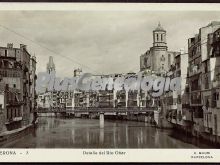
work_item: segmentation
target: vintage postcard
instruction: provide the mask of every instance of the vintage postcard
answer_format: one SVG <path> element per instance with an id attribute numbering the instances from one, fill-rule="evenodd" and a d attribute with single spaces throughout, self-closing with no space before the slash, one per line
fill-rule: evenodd
<path id="1" fill-rule="evenodd" d="M 159 4 L 86 3 L 10 3 L 1 3 L 0 8 L 0 161 L 23 162 L 48 162 L 160 162 L 220 162 L 220 36 L 220 4 Z"/>

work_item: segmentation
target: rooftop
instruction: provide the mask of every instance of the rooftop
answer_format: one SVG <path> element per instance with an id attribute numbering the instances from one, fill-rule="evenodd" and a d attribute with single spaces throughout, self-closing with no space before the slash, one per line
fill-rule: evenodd
<path id="1" fill-rule="evenodd" d="M 218 21 L 213 21 L 206 26 L 213 26 L 220 25 L 220 22 Z"/>
<path id="2" fill-rule="evenodd" d="M 163 27 L 161 25 L 159 21 L 157 28 L 153 31 L 165 31 Z"/>

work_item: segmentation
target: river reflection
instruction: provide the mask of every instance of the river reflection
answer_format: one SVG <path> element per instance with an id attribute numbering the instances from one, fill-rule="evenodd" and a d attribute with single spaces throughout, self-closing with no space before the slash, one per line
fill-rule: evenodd
<path id="1" fill-rule="evenodd" d="M 166 130 L 161 130 L 150 126 L 145 123 L 141 122 L 123 121 L 109 121 L 105 120 L 104 128 L 100 128 L 99 120 L 91 119 L 66 119 L 58 118 L 40 117 L 39 122 L 38 128 L 34 130 L 29 134 L 19 139 L 9 143 L 5 144 L 0 147 L 11 148 L 195 148 L 199 147 L 189 143 L 184 142 L 173 137 L 169 136 L 170 132 Z"/>

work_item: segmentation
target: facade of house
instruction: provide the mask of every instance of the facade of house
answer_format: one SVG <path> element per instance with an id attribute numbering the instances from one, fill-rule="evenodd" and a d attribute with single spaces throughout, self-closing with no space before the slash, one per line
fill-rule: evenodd
<path id="1" fill-rule="evenodd" d="M 219 28 L 220 28 L 220 22 L 213 22 L 206 26 L 199 29 L 199 34 L 192 38 L 188 40 L 189 64 L 189 79 L 188 77 L 189 86 L 190 108 L 193 113 L 193 134 L 197 136 L 202 136 L 205 132 L 210 133 L 211 129 L 210 130 L 211 111 L 210 107 L 212 102 L 212 82 L 214 78 L 213 69 L 215 65 L 216 58 L 210 56 L 212 52 L 211 51 L 211 44 L 213 36 L 213 32 Z"/>
<path id="2" fill-rule="evenodd" d="M 177 97 L 174 98 L 175 92 L 172 93 L 173 97 L 170 101 L 177 104 L 177 107 L 171 112 L 170 110 L 167 115 L 167 119 L 176 127 L 174 128 L 178 127 L 188 132 L 197 137 L 201 137 L 207 140 L 214 142 L 220 143 L 220 121 L 219 123 L 220 117 L 219 110 L 220 108 L 219 91 L 220 59 L 220 22 L 213 21 L 206 26 L 199 29 L 199 33 L 192 38 L 188 38 L 188 53 L 185 59 L 183 60 L 176 56 L 174 65 L 175 65 L 174 69 L 176 73 L 182 77 L 181 88 L 181 96 L 177 92 Z M 178 66 L 182 66 L 179 71 Z M 186 64 L 188 60 L 188 66 Z M 182 55 L 179 57 L 183 57 Z"/>
<path id="3" fill-rule="evenodd" d="M 19 48 L 13 48 L 13 44 L 9 43 L 6 47 L 0 47 L 0 71 L 1 81 L 4 85 L 1 89 L 4 94 L 5 102 L 5 106 L 1 109 L 5 109 L 3 111 L 5 120 L 3 125 L 5 125 L 7 130 L 11 130 L 26 126 L 32 123 L 33 119 L 33 112 L 36 107 L 36 93 L 35 91 L 36 77 L 35 73 L 36 69 L 36 57 L 31 55 L 27 50 L 26 45 L 21 44 Z"/>
<path id="4" fill-rule="evenodd" d="M 188 54 L 181 51 L 181 53 L 175 56 L 174 62 L 170 70 L 172 73 L 170 76 L 171 79 L 177 77 L 181 77 L 181 87 L 179 91 L 168 91 L 164 96 L 164 103 L 163 105 L 166 110 L 166 116 L 169 121 L 174 124 L 180 125 L 181 126 L 185 125 L 185 121 L 186 117 L 185 114 L 185 110 L 189 110 L 187 109 L 188 99 L 189 99 L 187 91 L 188 89 L 187 77 L 188 61 Z"/>
<path id="5" fill-rule="evenodd" d="M 7 130 L 6 127 L 5 123 L 6 121 L 6 116 L 5 118 L 6 112 L 5 114 L 6 108 L 6 99 L 5 90 L 5 86 L 4 81 L 3 83 L 1 76 L 0 78 L 0 132 L 3 132 Z"/>

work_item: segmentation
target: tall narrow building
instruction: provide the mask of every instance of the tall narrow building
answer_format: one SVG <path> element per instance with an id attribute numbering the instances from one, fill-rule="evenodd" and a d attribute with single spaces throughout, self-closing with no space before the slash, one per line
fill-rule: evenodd
<path id="1" fill-rule="evenodd" d="M 153 32 L 153 46 L 142 55 L 140 57 L 140 71 L 149 70 L 159 73 L 163 73 L 169 71 L 170 66 L 173 62 L 176 55 L 180 53 L 179 52 L 169 51 L 168 50 L 166 39 L 166 30 L 162 27 L 160 22 Z"/>
<path id="2" fill-rule="evenodd" d="M 55 65 L 53 61 L 53 57 L 51 55 L 49 58 L 49 62 L 47 64 L 47 72 L 50 73 L 53 71 L 55 71 Z"/>

